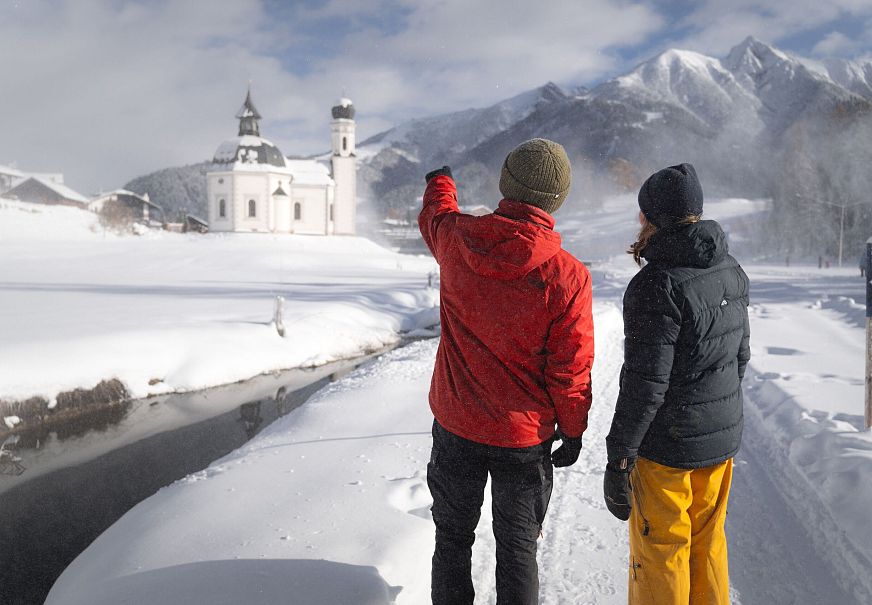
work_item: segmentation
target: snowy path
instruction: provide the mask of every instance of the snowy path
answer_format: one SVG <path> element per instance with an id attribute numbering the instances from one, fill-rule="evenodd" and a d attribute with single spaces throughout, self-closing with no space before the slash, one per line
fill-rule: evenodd
<path id="1" fill-rule="evenodd" d="M 773 484 L 765 468 L 767 464 L 765 454 L 754 446 L 755 438 L 752 434 L 761 430 L 754 425 L 755 420 L 749 418 L 743 448 L 736 460 L 727 527 L 730 552 L 730 569 L 731 585 L 734 590 L 733 605 L 780 604 L 805 605 L 839 604 L 844 605 L 860 605 L 861 601 L 847 595 L 834 577 L 832 561 L 824 560 L 816 554 L 811 544 L 809 532 L 823 530 L 797 518 Z"/>
<path id="2" fill-rule="evenodd" d="M 622 360 L 621 326 L 617 308 L 600 306 L 597 316 L 597 354 L 594 376 L 594 401 L 584 449 L 578 462 L 570 469 L 555 469 L 555 487 L 539 550 L 540 578 L 540 598 L 542 605 L 621 604 L 626 602 L 626 572 L 628 545 L 626 526 L 609 515 L 602 501 L 602 470 L 606 461 L 605 440 L 618 390 L 618 377 Z M 861 601 L 845 593 L 833 573 L 832 562 L 822 559 L 814 550 L 809 532 L 820 530 L 798 519 L 774 485 L 766 470 L 768 452 L 754 446 L 764 433 L 755 414 L 748 414 L 748 437 L 737 460 L 727 528 L 730 552 L 733 605 L 768 605 L 772 604 L 817 605 L 826 604 L 859 605 Z M 490 500 L 486 499 L 474 557 L 474 572 L 479 590 L 476 603 L 495 603 L 493 554 L 495 546 L 491 530 Z"/>

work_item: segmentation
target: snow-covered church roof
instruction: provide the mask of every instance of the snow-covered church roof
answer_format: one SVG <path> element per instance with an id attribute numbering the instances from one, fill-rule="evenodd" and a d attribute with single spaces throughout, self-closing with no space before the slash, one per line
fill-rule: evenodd
<path id="1" fill-rule="evenodd" d="M 298 185 L 331 185 L 333 183 L 328 166 L 323 163 L 313 160 L 286 160 L 286 164 L 293 177 L 293 184 Z"/>
<path id="2" fill-rule="evenodd" d="M 253 104 L 249 88 L 243 104 L 235 117 L 240 120 L 238 136 L 222 143 L 217 149 L 213 159 L 214 163 L 244 165 L 248 168 L 258 165 L 284 168 L 286 165 L 284 156 L 276 145 L 260 136 L 259 120 L 263 118 Z"/>
<path id="3" fill-rule="evenodd" d="M 282 152 L 270 141 L 259 136 L 245 134 L 222 142 L 216 151 L 213 159 L 213 163 L 226 164 L 270 165 L 277 167 L 285 167 L 286 163 Z"/>
<path id="4" fill-rule="evenodd" d="M 355 109 L 350 99 L 343 97 L 338 100 L 336 105 L 332 108 L 331 112 L 334 119 L 347 119 L 351 120 L 354 119 L 355 113 Z"/>

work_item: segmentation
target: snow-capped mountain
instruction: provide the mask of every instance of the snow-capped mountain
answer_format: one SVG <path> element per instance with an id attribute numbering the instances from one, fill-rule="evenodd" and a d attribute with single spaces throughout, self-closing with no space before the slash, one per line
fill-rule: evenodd
<path id="1" fill-rule="evenodd" d="M 530 115 L 535 110 L 545 105 L 564 100 L 569 96 L 557 85 L 549 82 L 542 87 L 526 92 L 483 109 L 470 109 L 443 115 L 412 120 L 368 139 L 358 146 L 363 157 L 387 146 L 401 148 L 414 158 L 429 159 L 438 154 L 447 152 L 457 154 L 475 146 Z"/>
<path id="2" fill-rule="evenodd" d="M 822 65 L 830 79 L 850 91 L 868 99 L 872 99 L 872 61 L 850 61 L 842 59 L 829 59 L 824 61 Z"/>
<path id="3" fill-rule="evenodd" d="M 760 195 L 771 190 L 771 172 L 761 168 L 770 162 L 786 131 L 799 122 L 818 122 L 836 114 L 859 113 L 872 109 L 872 63 L 837 60 L 815 62 L 788 54 L 749 36 L 723 59 L 688 51 L 668 50 L 593 89 L 568 93 L 553 83 L 492 106 L 410 121 L 366 141 L 360 146 L 363 163 L 362 177 L 377 201 L 391 200 L 389 205 L 411 203 L 422 173 L 445 162 L 454 166 L 467 193 L 482 197 L 485 202 L 495 195 L 499 166 L 508 150 L 520 141 L 535 136 L 552 138 L 565 144 L 582 175 L 616 171 L 629 186 L 651 170 L 679 161 L 693 161 L 706 175 L 711 190 L 722 193 Z M 590 193 L 584 181 L 578 191 Z"/>

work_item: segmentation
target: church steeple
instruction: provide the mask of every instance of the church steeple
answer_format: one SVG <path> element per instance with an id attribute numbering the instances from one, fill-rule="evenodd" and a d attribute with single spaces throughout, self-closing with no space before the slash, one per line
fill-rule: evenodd
<path id="1" fill-rule="evenodd" d="M 243 105 L 237 113 L 235 117 L 240 120 L 239 127 L 239 136 L 247 135 L 260 136 L 259 127 L 259 121 L 262 117 L 254 106 L 251 100 L 250 85 Z"/>

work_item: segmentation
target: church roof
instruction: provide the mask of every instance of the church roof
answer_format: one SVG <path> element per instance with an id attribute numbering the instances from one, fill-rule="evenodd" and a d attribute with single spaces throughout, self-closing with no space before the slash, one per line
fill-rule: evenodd
<path id="1" fill-rule="evenodd" d="M 332 117 L 335 119 L 354 119 L 355 113 L 355 109 L 350 99 L 343 97 L 338 100 L 336 105 L 331 109 Z"/>
<path id="2" fill-rule="evenodd" d="M 262 117 L 253 104 L 251 100 L 251 94 L 249 89 L 242 107 L 240 109 L 235 116 L 237 119 L 250 118 L 261 119 Z"/>
<path id="3" fill-rule="evenodd" d="M 224 164 L 249 165 L 264 165 L 284 168 L 286 165 L 284 157 L 280 150 L 271 142 L 261 137 L 252 135 L 242 135 L 221 143 L 216 151 L 213 159 L 213 163 Z"/>
<path id="4" fill-rule="evenodd" d="M 334 182 L 330 175 L 329 168 L 323 163 L 313 160 L 294 160 L 286 159 L 286 164 L 293 177 L 292 185 L 332 185 Z"/>

